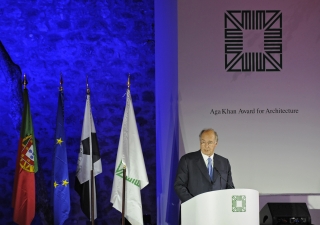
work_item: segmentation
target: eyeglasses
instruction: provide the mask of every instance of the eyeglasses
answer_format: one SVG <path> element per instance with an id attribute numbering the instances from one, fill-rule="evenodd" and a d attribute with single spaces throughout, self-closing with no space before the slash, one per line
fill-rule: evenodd
<path id="1" fill-rule="evenodd" d="M 206 145 L 213 146 L 214 144 L 214 142 L 212 141 L 207 142 L 203 141 L 199 142 L 202 143 L 200 144 L 205 146 Z"/>

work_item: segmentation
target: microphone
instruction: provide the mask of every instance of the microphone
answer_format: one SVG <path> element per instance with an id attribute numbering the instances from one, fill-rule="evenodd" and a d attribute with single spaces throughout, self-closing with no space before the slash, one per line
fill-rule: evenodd
<path id="1" fill-rule="evenodd" d="M 224 178 L 222 177 L 220 173 L 216 167 L 213 168 L 216 170 L 220 177 L 221 178 L 227 183 L 228 187 L 232 187 L 230 188 L 235 189 L 235 188 L 232 183 L 231 186 L 228 181 Z"/>

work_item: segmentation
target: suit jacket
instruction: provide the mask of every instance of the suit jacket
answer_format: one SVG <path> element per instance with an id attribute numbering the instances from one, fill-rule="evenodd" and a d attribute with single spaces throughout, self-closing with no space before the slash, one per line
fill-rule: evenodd
<path id="1" fill-rule="evenodd" d="M 213 180 L 211 181 L 207 168 L 200 150 L 199 151 L 188 153 L 181 157 L 178 168 L 174 185 L 175 190 L 181 201 L 184 202 L 199 194 L 211 191 L 234 188 L 231 171 L 231 167 L 229 161 L 225 158 L 217 154 L 214 154 L 214 171 Z"/>

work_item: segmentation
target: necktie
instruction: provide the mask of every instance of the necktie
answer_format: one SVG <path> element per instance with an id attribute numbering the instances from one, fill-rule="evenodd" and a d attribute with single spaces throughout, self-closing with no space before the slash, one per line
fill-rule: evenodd
<path id="1" fill-rule="evenodd" d="M 213 172 L 212 159 L 210 158 L 208 158 L 208 172 L 211 179 L 212 181 L 213 176 Z"/>

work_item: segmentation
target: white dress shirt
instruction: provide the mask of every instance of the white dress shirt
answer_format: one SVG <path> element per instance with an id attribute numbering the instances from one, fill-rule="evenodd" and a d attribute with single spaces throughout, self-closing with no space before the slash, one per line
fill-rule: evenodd
<path id="1" fill-rule="evenodd" d="M 214 169 L 214 162 L 213 157 L 214 159 L 214 154 L 209 157 L 201 152 L 202 155 L 207 168 L 208 168 L 208 158 L 211 158 L 212 160 L 212 166 Z"/>

